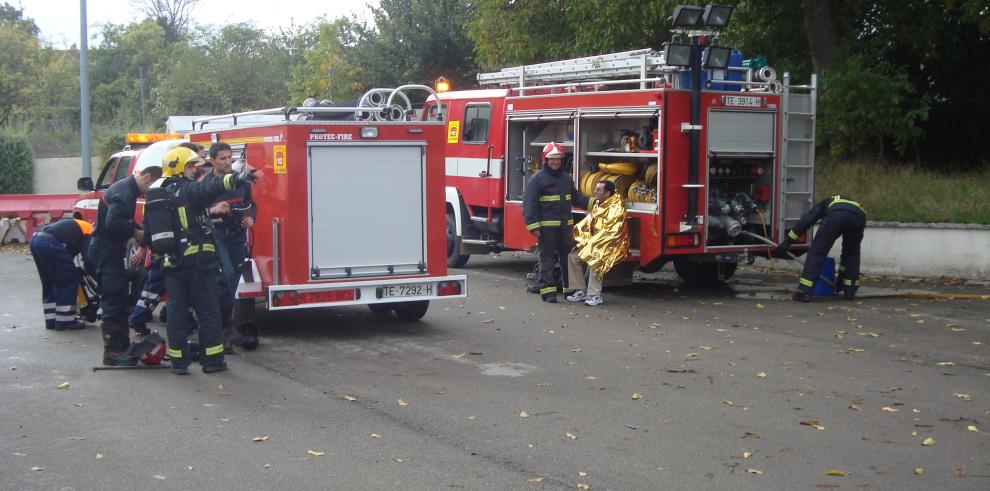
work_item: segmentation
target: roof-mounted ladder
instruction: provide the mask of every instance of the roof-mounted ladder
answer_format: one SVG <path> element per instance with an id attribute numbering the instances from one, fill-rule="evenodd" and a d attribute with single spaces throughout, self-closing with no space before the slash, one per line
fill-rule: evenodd
<path id="1" fill-rule="evenodd" d="M 524 87 L 530 84 L 564 83 L 585 80 L 627 78 L 633 78 L 635 83 L 676 69 L 666 66 L 663 52 L 650 49 L 639 49 L 630 51 L 506 68 L 496 72 L 478 74 L 477 79 L 480 85 L 490 85 Z"/>

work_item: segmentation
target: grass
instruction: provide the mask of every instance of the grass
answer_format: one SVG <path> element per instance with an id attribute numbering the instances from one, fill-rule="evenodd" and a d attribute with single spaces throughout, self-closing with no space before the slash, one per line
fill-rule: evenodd
<path id="1" fill-rule="evenodd" d="M 815 188 L 817 201 L 834 194 L 848 194 L 861 203 L 867 211 L 869 221 L 936 222 L 990 224 L 990 166 L 974 171 L 944 174 L 911 166 L 898 166 L 866 160 L 840 161 L 824 158 L 817 162 Z"/>

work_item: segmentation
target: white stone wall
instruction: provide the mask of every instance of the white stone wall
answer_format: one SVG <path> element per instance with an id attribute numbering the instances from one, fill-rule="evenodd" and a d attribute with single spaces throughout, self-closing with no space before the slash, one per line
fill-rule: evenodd
<path id="1" fill-rule="evenodd" d="M 34 167 L 34 194 L 65 194 L 77 192 L 77 181 L 81 176 L 81 157 L 59 157 L 57 158 L 40 158 L 35 160 Z M 92 168 L 93 178 L 95 182 L 103 162 L 99 157 L 92 157 Z"/>

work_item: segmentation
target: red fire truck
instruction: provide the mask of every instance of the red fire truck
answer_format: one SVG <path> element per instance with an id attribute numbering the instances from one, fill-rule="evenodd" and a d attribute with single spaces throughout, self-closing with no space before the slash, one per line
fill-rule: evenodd
<path id="1" fill-rule="evenodd" d="M 553 140 L 569 151 L 567 161 L 576 187 L 589 196 L 598 180 L 610 179 L 627 200 L 631 253 L 630 264 L 609 274 L 618 282 L 636 268 L 654 272 L 670 260 L 685 281 L 721 281 L 732 275 L 738 262 L 774 254 L 768 241 L 780 242 L 813 200 L 816 90 L 814 76 L 809 85 L 793 85 L 787 73 L 779 82 L 772 67 L 744 66 L 741 53 L 732 52 L 733 67 L 700 71 L 699 87 L 692 91 L 691 69 L 667 63 L 668 52 L 646 49 L 511 68 L 477 75 L 480 85 L 494 88 L 445 92 L 427 102 L 424 118 L 446 120 L 446 213 L 448 242 L 447 265 L 463 266 L 471 254 L 534 248 L 535 240 L 523 225 L 522 198 L 529 178 L 540 169 L 541 149 Z M 696 118 L 692 118 L 692 92 L 698 97 Z M 803 238 L 794 248 L 802 252 L 808 243 Z"/>
<path id="2" fill-rule="evenodd" d="M 252 260 L 238 289 L 239 307 L 253 310 L 254 299 L 265 297 L 269 311 L 364 304 L 377 313 L 394 311 L 401 320 L 417 320 L 424 315 L 431 300 L 461 298 L 467 295 L 466 275 L 447 275 L 443 182 L 444 122 L 409 120 L 412 112 L 390 111 L 382 107 L 329 107 L 309 106 L 272 109 L 198 119 L 189 140 L 207 147 L 218 140 L 232 145 L 234 155 L 260 171 L 261 178 L 254 184 L 253 197 L 259 208 L 250 243 Z M 280 123 L 236 125 L 237 117 L 259 114 L 285 114 L 285 120 Z M 397 89 L 375 89 L 373 98 L 408 100 L 405 91 L 416 88 L 433 91 L 425 86 L 404 86 Z M 219 118 L 234 118 L 235 126 L 211 131 L 208 123 Z"/>

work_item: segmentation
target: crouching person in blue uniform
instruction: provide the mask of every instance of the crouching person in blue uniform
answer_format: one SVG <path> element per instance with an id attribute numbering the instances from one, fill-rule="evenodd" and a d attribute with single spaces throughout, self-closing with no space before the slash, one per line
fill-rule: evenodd
<path id="1" fill-rule="evenodd" d="M 203 161 L 196 152 L 183 147 L 177 147 L 167 152 L 163 159 L 164 178 L 151 187 L 163 188 L 167 193 L 155 192 L 154 196 L 167 196 L 167 200 L 153 197 L 149 190 L 144 223 L 149 231 L 152 252 L 164 253 L 162 267 L 165 278 L 165 289 L 169 294 L 167 309 L 168 354 L 171 359 L 171 371 L 177 374 L 187 374 L 192 358 L 188 344 L 188 337 L 192 326 L 188 310 L 190 305 L 195 312 L 199 327 L 199 342 L 203 349 L 201 360 L 203 373 L 212 373 L 227 370 L 221 333 L 220 296 L 217 278 L 218 263 L 212 223 L 206 208 L 221 195 L 255 181 L 252 173 L 230 174 L 219 176 L 208 174 L 197 182 L 201 169 L 196 165 Z M 160 220 L 164 215 L 170 223 L 165 227 L 152 221 Z"/>
<path id="2" fill-rule="evenodd" d="M 74 263 L 74 257 L 86 249 L 93 230 L 92 224 L 82 220 L 66 219 L 53 223 L 34 233 L 30 241 L 30 249 L 41 280 L 45 323 L 46 329 L 63 330 L 77 330 L 86 327 L 76 317 L 78 290 L 82 277 L 82 272 Z"/>
<path id="3" fill-rule="evenodd" d="M 841 293 L 846 300 L 853 300 L 859 287 L 860 259 L 860 251 L 866 225 L 866 212 L 860 204 L 846 195 L 835 195 L 823 200 L 801 217 L 797 225 L 789 231 L 786 239 L 779 244 L 779 250 L 786 253 L 790 245 L 820 220 L 821 224 L 814 236 L 807 254 L 797 290 L 792 297 L 794 301 L 810 302 L 814 291 L 814 286 L 820 274 L 823 263 L 834 243 L 839 237 L 843 238 L 837 285 L 837 294 Z"/>

